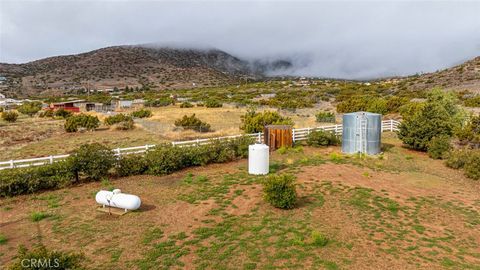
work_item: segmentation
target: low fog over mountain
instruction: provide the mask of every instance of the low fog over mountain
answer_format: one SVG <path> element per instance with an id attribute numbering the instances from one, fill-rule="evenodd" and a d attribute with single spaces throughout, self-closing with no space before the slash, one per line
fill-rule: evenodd
<path id="1" fill-rule="evenodd" d="M 319 2 L 307 1 L 277 2 L 221 1 L 217 2 L 111 1 L 96 2 L 72 1 L 46 3 L 46 1 L 1 1 L 0 6 L 0 62 L 21 63 L 56 55 L 80 53 L 108 46 L 130 44 L 181 44 L 194 48 L 217 48 L 241 59 L 258 64 L 257 68 L 267 71 L 274 67 L 272 74 L 298 75 L 357 79 L 410 74 L 433 71 L 451 66 L 480 55 L 480 2 L 390 2 L 343 2 Z"/>

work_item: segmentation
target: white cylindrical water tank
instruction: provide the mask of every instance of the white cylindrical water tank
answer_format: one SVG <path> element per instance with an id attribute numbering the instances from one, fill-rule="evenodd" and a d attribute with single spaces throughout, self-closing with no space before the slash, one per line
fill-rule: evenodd
<path id="1" fill-rule="evenodd" d="M 262 144 L 255 144 L 249 145 L 248 168 L 249 174 L 258 175 L 265 175 L 269 173 L 269 146 Z"/>
<path id="2" fill-rule="evenodd" d="M 100 190 L 96 195 L 96 202 L 104 206 L 109 206 L 123 209 L 128 210 L 135 210 L 139 208 L 141 204 L 141 201 L 139 197 L 131 194 L 125 194 L 118 190 L 110 191 Z"/>

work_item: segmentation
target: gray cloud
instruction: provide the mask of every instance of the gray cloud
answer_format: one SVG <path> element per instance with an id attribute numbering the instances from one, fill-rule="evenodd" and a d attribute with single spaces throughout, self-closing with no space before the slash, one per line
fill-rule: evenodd
<path id="1" fill-rule="evenodd" d="M 0 61 L 20 63 L 54 55 L 78 53 L 113 45 L 152 43 L 166 44 L 177 43 L 203 47 L 212 46 L 246 59 L 283 57 L 292 60 L 295 64 L 288 74 L 351 78 L 365 78 L 392 75 L 404 75 L 441 69 L 480 55 L 480 2 L 415 2 L 411 1 L 393 2 L 381 2 L 343 1 L 335 2 L 293 1 L 289 2 L 237 1 L 179 1 L 175 2 L 155 1 L 0 1 Z"/>

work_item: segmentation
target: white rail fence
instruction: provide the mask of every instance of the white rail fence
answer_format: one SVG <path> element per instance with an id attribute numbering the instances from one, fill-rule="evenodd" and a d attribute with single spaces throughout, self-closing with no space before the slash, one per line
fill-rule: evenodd
<path id="1" fill-rule="evenodd" d="M 27 167 L 34 166 L 39 166 L 53 163 L 57 161 L 63 160 L 69 156 L 69 154 L 62 155 L 54 155 L 45 157 L 26 159 L 3 161 L 0 162 L 0 170 L 6 169 Z M 246 136 L 255 138 L 255 142 L 262 143 L 263 141 L 263 132 L 248 134 L 241 134 L 237 135 L 220 137 L 185 141 L 171 142 L 172 146 L 184 147 L 188 147 L 208 144 L 215 140 L 226 140 Z M 306 140 L 308 136 L 311 132 L 321 130 L 335 132 L 337 135 L 342 134 L 342 124 L 337 125 L 321 126 L 320 127 L 308 128 L 292 129 L 293 142 L 298 141 Z M 131 154 L 141 154 L 157 146 L 155 145 L 144 145 L 135 147 L 119 148 L 113 149 L 116 156 L 119 156 Z M 382 123 L 382 132 L 387 131 L 398 131 L 399 121 L 393 120 L 384 120 Z"/>

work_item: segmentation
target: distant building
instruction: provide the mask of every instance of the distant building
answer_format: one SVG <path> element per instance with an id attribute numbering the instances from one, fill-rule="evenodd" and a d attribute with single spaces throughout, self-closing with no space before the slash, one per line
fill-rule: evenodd
<path id="1" fill-rule="evenodd" d="M 116 103 L 116 108 L 119 109 L 123 109 L 132 108 L 133 102 L 132 100 L 118 100 Z"/>
<path id="2" fill-rule="evenodd" d="M 53 103 L 50 104 L 50 109 L 55 110 L 62 109 L 73 112 L 80 112 L 80 104 L 84 103 L 86 101 L 82 100 L 72 100 L 70 101 L 69 101 Z"/>
<path id="3" fill-rule="evenodd" d="M 132 107 L 136 109 L 139 109 L 144 107 L 145 101 L 144 99 L 134 99 L 132 102 Z"/>

